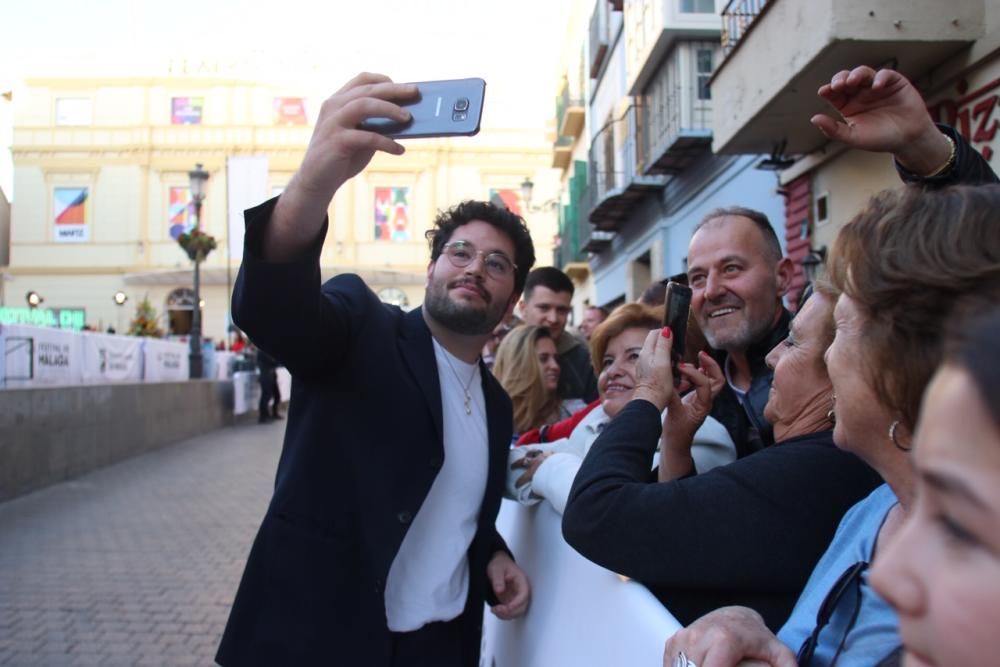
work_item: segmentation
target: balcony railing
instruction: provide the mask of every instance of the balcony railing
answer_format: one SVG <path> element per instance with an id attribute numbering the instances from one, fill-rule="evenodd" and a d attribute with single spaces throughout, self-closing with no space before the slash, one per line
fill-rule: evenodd
<path id="1" fill-rule="evenodd" d="M 659 176 L 644 176 L 642 170 L 645 160 L 645 143 L 638 104 L 633 99 L 623 113 L 606 124 L 592 140 L 589 158 L 590 167 L 587 194 L 590 221 L 599 229 L 612 231 L 617 229 L 637 203 L 650 191 L 662 189 L 666 183 L 666 178 Z"/>
<path id="2" fill-rule="evenodd" d="M 565 170 L 569 165 L 572 158 L 574 140 L 570 137 L 563 136 L 559 136 L 553 144 L 553 154 L 552 167 Z"/>
<path id="3" fill-rule="evenodd" d="M 730 0 L 722 14 L 722 26 L 721 39 L 724 55 L 728 56 L 751 27 L 753 23 L 763 10 L 770 0 Z"/>

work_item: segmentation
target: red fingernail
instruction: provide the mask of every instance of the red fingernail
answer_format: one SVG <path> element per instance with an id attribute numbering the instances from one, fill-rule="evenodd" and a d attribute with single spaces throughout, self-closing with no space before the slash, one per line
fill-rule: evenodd
<path id="1" fill-rule="evenodd" d="M 672 333 L 670 327 L 668 326 L 664 326 L 661 332 L 661 334 L 664 338 L 668 338 L 668 339 L 672 337 Z"/>

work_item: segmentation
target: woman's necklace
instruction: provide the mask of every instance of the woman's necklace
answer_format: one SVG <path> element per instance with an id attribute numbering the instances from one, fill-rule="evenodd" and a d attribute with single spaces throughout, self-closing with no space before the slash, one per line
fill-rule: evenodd
<path id="1" fill-rule="evenodd" d="M 469 390 L 470 386 L 476 375 L 478 370 L 478 365 L 474 366 L 470 378 L 462 385 L 463 381 L 450 360 L 450 356 L 447 351 L 443 350 L 446 362 L 458 381 L 464 392 L 464 407 L 467 415 L 472 415 L 471 403 L 472 397 Z"/>

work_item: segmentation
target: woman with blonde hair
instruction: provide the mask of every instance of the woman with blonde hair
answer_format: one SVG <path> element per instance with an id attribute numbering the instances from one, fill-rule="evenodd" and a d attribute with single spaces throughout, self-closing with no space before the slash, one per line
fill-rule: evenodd
<path id="1" fill-rule="evenodd" d="M 575 408 L 582 407 L 582 402 L 576 401 L 563 403 L 557 393 L 560 371 L 556 355 L 556 344 L 547 328 L 526 324 L 514 328 L 504 338 L 497 350 L 493 371 L 495 376 L 510 396 L 513 406 L 515 435 L 539 426 L 557 421 L 572 414 Z"/>

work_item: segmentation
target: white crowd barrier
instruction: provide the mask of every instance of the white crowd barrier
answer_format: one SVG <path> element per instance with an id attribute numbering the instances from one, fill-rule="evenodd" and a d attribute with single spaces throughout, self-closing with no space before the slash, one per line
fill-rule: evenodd
<path id="1" fill-rule="evenodd" d="M 24 325 L 0 325 L 0 387 L 22 387 L 83 384 L 90 383 L 187 380 L 189 376 L 188 344 L 154 339 Z"/>
<path id="2" fill-rule="evenodd" d="M 500 621 L 486 608 L 480 667 L 549 667 L 559 665 L 606 667 L 624 665 L 662 665 L 664 642 L 681 626 L 648 590 L 638 583 L 626 580 L 582 557 L 562 538 L 561 517 L 547 501 L 527 508 L 511 500 L 504 500 L 497 521 L 497 528 L 531 581 L 532 597 L 530 608 L 524 617 L 511 621 Z"/>
<path id="3" fill-rule="evenodd" d="M 261 392 L 259 381 L 259 373 L 255 371 L 238 371 L 232 374 L 234 386 L 234 414 L 238 415 L 258 409 Z M 277 379 L 278 389 L 283 403 L 287 403 L 290 399 L 291 389 L 291 376 L 288 370 L 280 366 L 277 370 Z"/>

